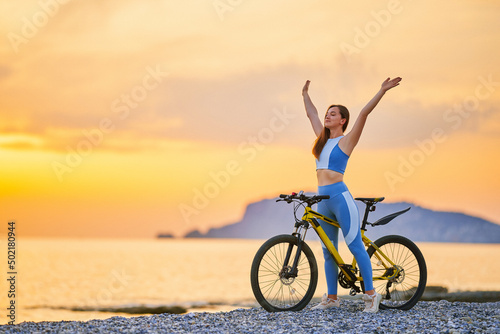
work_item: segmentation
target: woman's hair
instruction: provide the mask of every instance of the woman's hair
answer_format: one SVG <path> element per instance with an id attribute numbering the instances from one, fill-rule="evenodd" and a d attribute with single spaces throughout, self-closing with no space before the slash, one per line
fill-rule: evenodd
<path id="1" fill-rule="evenodd" d="M 330 129 L 323 127 L 323 129 L 321 133 L 317 138 L 314 144 L 312 152 L 314 156 L 315 156 L 318 160 L 320 155 L 323 148 L 330 136 Z M 332 105 L 327 108 L 327 113 L 330 108 L 335 107 L 339 108 L 341 117 L 342 119 L 346 119 L 346 122 L 344 123 L 342 128 L 343 132 L 345 131 L 348 125 L 349 121 L 349 112 L 347 108 L 345 106 L 341 105 L 334 105 L 336 104 Z"/>

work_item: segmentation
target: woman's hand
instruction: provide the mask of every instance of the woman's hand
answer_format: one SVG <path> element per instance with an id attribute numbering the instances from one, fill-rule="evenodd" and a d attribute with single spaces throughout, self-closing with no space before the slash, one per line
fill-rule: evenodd
<path id="1" fill-rule="evenodd" d="M 307 80 L 303 88 L 302 93 L 303 96 L 307 94 L 308 94 L 308 90 L 310 82 L 310 80 Z"/>
<path id="2" fill-rule="evenodd" d="M 383 82 L 381 86 L 381 90 L 385 92 L 399 85 L 399 84 L 402 79 L 399 77 L 392 79 L 388 78 Z"/>

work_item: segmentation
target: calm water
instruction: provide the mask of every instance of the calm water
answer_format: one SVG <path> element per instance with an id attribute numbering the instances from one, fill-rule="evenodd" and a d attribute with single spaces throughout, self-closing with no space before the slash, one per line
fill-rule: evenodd
<path id="1" fill-rule="evenodd" d="M 128 315 L 90 311 L 80 312 L 72 311 L 74 307 L 95 308 L 135 304 L 164 305 L 203 303 L 211 302 L 228 304 L 213 310 L 226 310 L 254 302 L 249 280 L 250 265 L 254 255 L 264 240 L 192 239 L 153 240 L 77 239 L 19 239 L 17 261 L 17 322 L 28 321 L 45 321 L 102 319 L 117 315 Z M 448 287 L 451 291 L 464 290 L 500 290 L 500 245 L 419 243 L 420 248 L 425 256 L 428 268 L 428 285 L 439 285 Z M 322 254 L 319 242 L 308 242 L 315 253 L 320 267 L 320 278 L 316 295 L 321 296 L 326 290 L 322 265 Z M 6 310 L 9 301 L 7 295 L 6 268 L 2 265 L 0 275 L 0 310 Z M 7 323 L 6 311 L 0 311 L 0 323 Z M 341 255 L 348 259 L 348 250 L 342 244 Z M 347 290 L 341 290 L 339 294 L 347 294 Z"/>

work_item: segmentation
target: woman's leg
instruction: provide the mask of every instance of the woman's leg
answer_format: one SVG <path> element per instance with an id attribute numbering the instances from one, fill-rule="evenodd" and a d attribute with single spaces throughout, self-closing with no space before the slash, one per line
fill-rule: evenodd
<path id="1" fill-rule="evenodd" d="M 361 238 L 359 212 L 352 197 L 346 186 L 346 189 L 331 202 L 330 208 L 337 217 L 343 233 L 345 241 L 349 249 L 357 261 L 365 286 L 365 291 L 373 293 L 373 278 L 371 262 Z"/>
<path id="2" fill-rule="evenodd" d="M 326 248 L 322 242 L 322 248 L 325 262 L 324 264 L 327 286 L 328 298 L 335 299 L 337 298 L 338 267 L 334 260 L 332 256 Z M 334 246 L 338 249 L 338 228 L 332 225 L 320 220 L 319 222 L 328 237 L 332 242 Z M 321 214 L 331 218 L 336 219 L 332 212 L 330 210 L 327 205 L 328 200 L 324 200 L 318 204 L 317 212 Z"/>
<path id="3" fill-rule="evenodd" d="M 377 312 L 382 296 L 376 293 L 373 288 L 373 276 L 371 263 L 361 238 L 359 212 L 350 193 L 344 183 L 340 182 L 329 186 L 330 192 L 330 199 L 319 203 L 324 203 L 322 210 L 331 212 L 329 216 L 334 215 L 339 223 L 347 245 L 349 249 L 354 256 L 358 264 L 364 283 L 366 295 L 362 295 L 365 303 L 365 307 L 364 312 Z M 324 250 L 325 258 L 325 270 L 327 265 L 326 261 L 327 257 L 331 258 L 330 254 Z M 335 280 L 338 276 L 337 269 L 335 272 Z M 337 289 L 337 285 L 335 281 L 335 294 Z M 327 273 L 327 283 L 329 282 Z M 330 283 L 328 287 L 330 292 Z"/>

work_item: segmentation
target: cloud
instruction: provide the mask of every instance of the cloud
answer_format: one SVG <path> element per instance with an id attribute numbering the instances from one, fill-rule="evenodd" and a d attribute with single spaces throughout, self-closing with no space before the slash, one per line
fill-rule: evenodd
<path id="1" fill-rule="evenodd" d="M 38 149 L 43 146 L 43 139 L 37 136 L 29 135 L 13 134 L 15 135 L 6 135 L 0 136 L 0 148 L 8 149 L 21 150 L 29 150 Z"/>
<path id="2" fill-rule="evenodd" d="M 119 100 L 123 94 L 130 95 L 134 85 L 130 85 L 120 93 L 115 94 L 104 103 L 94 103 L 90 98 L 88 109 L 76 107 L 70 113 L 65 109 L 27 109 L 23 115 L 27 121 L 9 124 L 8 118 L 3 118 L 1 131 L 5 133 L 25 133 L 43 138 L 44 148 L 63 150 L 85 138 L 84 133 L 98 129 L 103 119 L 110 119 L 114 129 L 108 133 L 100 149 L 123 151 L 151 149 L 160 149 L 165 141 L 210 142 L 214 145 L 236 146 L 268 126 L 274 110 L 286 110 L 295 117 L 287 127 L 285 133 L 273 144 L 309 147 L 313 137 L 303 106 L 301 90 L 306 79 L 312 79 L 310 93 L 320 113 L 332 102 L 346 104 L 351 111 L 352 125 L 360 110 L 373 96 L 384 78 L 377 69 L 364 67 L 363 63 L 355 63 L 349 66 L 341 66 L 340 62 L 332 66 L 309 66 L 291 63 L 280 66 L 263 68 L 259 71 L 248 71 L 236 75 L 217 77 L 168 76 L 142 100 L 134 104 L 134 108 L 127 108 L 126 118 L 113 107 L 113 100 Z M 481 107 L 467 118 L 450 111 L 455 104 L 444 102 L 437 104 L 424 101 L 420 96 L 411 95 L 408 90 L 407 83 L 404 79 L 400 86 L 388 92 L 369 118 L 359 146 L 372 149 L 385 149 L 412 146 L 416 140 L 428 138 L 434 129 L 441 128 L 450 133 L 465 131 L 476 133 L 483 131 L 486 125 L 493 133 L 492 123 L 499 122 L 494 99 L 481 101 Z M 457 99 L 455 103 L 463 103 L 463 99 Z M 97 100 L 107 100 L 100 96 Z"/>
<path id="3" fill-rule="evenodd" d="M 12 75 L 12 69 L 8 66 L 4 65 L 0 65 L 0 81 L 1 81 L 7 78 L 11 75 Z"/>
<path id="4" fill-rule="evenodd" d="M 142 2 L 134 1 L 96 1 L 70 2 L 62 7 L 16 57 L 9 55 L 0 69 L 0 130 L 4 133 L 35 136 L 42 139 L 45 147 L 59 150 L 80 140 L 83 131 L 98 127 L 102 119 L 109 118 L 116 127 L 109 135 L 116 149 L 137 149 L 144 146 L 153 147 L 150 141 L 180 140 L 213 142 L 217 145 L 235 145 L 258 132 L 267 125 L 274 109 L 286 109 L 298 117 L 287 129 L 290 136 L 278 143 L 293 145 L 312 141 L 312 133 L 304 113 L 300 92 L 305 79 L 312 80 L 311 95 L 321 113 L 332 101 L 348 105 L 354 117 L 374 94 L 385 76 L 403 75 L 403 84 L 389 93 L 370 117 L 362 145 L 380 147 L 406 146 L 438 126 L 449 126 L 442 114 L 474 92 L 475 83 L 465 81 L 484 73 L 493 60 L 492 43 L 487 45 L 484 37 L 465 48 L 458 42 L 450 42 L 450 47 L 436 50 L 438 44 L 456 31 L 464 33 L 463 28 L 447 25 L 446 35 L 437 34 L 433 27 L 442 26 L 440 15 L 430 15 L 425 4 L 404 3 L 404 11 L 382 30 L 358 56 L 348 62 L 339 49 L 340 42 L 352 40 L 356 28 L 374 20 L 371 11 L 384 10 L 384 6 L 370 2 L 360 12 L 357 5 L 338 6 L 326 1 L 318 1 L 308 5 L 308 15 L 303 15 L 304 3 L 267 3 L 262 1 L 240 4 L 221 21 L 210 2 L 198 1 L 197 6 L 165 1 Z M 170 75 L 122 119 L 113 109 L 113 102 L 128 94 L 144 80 L 148 67 L 159 66 Z M 458 130 L 476 132 L 483 130 L 495 132 L 497 120 L 494 103 L 498 100 L 495 95 L 481 105 L 480 116 L 464 119 Z M 476 25 L 478 18 L 468 13 L 468 5 L 452 9 L 466 18 L 468 33 L 464 35 L 468 40 L 475 34 L 469 30 L 475 27 L 498 40 L 498 34 Z M 424 17 L 427 24 L 407 38 L 406 31 Z M 485 20 L 498 24 L 482 5 L 473 15 L 484 15 Z M 19 19 L 37 10 L 36 6 L 16 14 Z M 469 58 L 474 60 L 469 67 L 460 66 Z"/>

